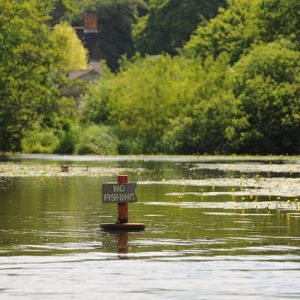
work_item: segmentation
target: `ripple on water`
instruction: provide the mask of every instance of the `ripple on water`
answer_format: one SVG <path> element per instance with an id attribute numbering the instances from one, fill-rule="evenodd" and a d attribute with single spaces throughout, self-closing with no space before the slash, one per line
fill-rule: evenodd
<path id="1" fill-rule="evenodd" d="M 29 185 L 30 197 L 24 202 L 24 191 L 15 189 L 14 202 L 4 201 L 1 218 L 5 230 L 0 231 L 2 237 L 8 238 L 0 241 L 0 295 L 4 298 L 41 299 L 66 298 L 103 299 L 130 299 L 134 300 L 155 299 L 247 299 L 300 298 L 300 282 L 299 278 L 300 262 L 299 212 L 296 201 L 250 201 L 249 195 L 273 195 L 284 197 L 299 196 L 300 178 L 212 178 L 200 180 L 176 180 L 188 175 L 190 171 L 208 168 L 224 171 L 247 172 L 245 168 L 254 172 L 276 172 L 276 167 L 262 164 L 240 166 L 228 163 L 222 167 L 214 163 L 209 166 L 201 164 L 195 159 L 171 158 L 178 164 L 172 169 L 170 164 L 165 168 L 160 168 L 160 175 L 140 176 L 141 191 L 158 192 L 149 194 L 131 209 L 140 217 L 147 217 L 147 230 L 142 234 L 108 235 L 97 231 L 102 217 L 115 219 L 115 210 L 102 206 L 92 189 L 99 189 L 98 177 L 114 175 L 118 172 L 144 172 L 144 168 L 125 168 L 130 164 L 115 164 L 115 168 L 89 167 L 90 175 L 98 180 L 87 178 L 84 182 L 78 177 L 87 175 L 87 169 L 76 167 L 67 175 L 60 172 L 58 165 L 50 167 L 48 175 L 44 170 L 36 170 L 46 177 L 52 172 L 56 177 L 73 176 L 73 180 L 63 180 L 59 192 L 64 196 L 55 198 L 56 179 L 22 179 L 25 183 L 36 182 L 34 199 L 33 185 Z M 74 161 L 75 157 L 51 157 L 59 161 Z M 11 189 L 7 182 L 16 180 L 5 178 L 0 185 Z M 222 201 L 232 199 L 226 196 L 240 196 L 239 201 Z M 149 178 L 161 178 L 166 177 L 164 181 L 145 181 Z M 295 175 L 299 166 L 289 166 L 290 170 Z M 41 183 L 50 181 L 48 188 L 41 188 Z M 16 241 L 12 227 L 22 240 Z M 176 193 L 179 187 L 184 187 L 185 193 Z M 131 159 L 145 162 L 145 157 Z M 170 185 L 163 190 L 156 185 Z M 18 170 L 29 175 L 27 168 Z M 22 217 L 24 221 L 17 224 L 17 219 Z M 203 163 L 207 164 L 207 158 L 201 158 Z M 13 176 L 18 176 L 16 167 Z M 180 163 L 186 159 L 185 167 Z M 164 157 L 156 161 L 166 161 Z M 83 157 L 79 159 L 98 159 Z M 215 156 L 211 161 L 217 162 Z M 127 246 L 120 245 L 125 241 Z"/>
<path id="2" fill-rule="evenodd" d="M 275 164 L 271 163 L 267 164 L 263 162 L 245 162 L 241 163 L 218 163 L 214 164 L 200 163 L 195 165 L 191 170 L 201 170 L 206 169 L 211 170 L 234 171 L 242 172 L 247 173 L 300 173 L 300 164 L 292 163 L 279 164 Z"/>
<path id="3" fill-rule="evenodd" d="M 146 246 L 158 245 L 163 246 L 187 246 L 202 245 L 223 244 L 224 244 L 224 241 L 218 240 L 197 239 L 162 239 L 156 238 L 158 239 L 148 239 L 146 240 L 140 239 L 136 241 L 131 242 L 131 244 Z"/>
<path id="4" fill-rule="evenodd" d="M 254 195 L 278 196 L 285 197 L 296 197 L 300 196 L 300 178 L 286 178 L 282 177 L 278 178 L 265 178 L 261 177 L 257 178 L 243 178 L 212 178 L 197 180 L 190 179 L 178 180 L 150 181 L 141 181 L 137 183 L 140 185 L 173 185 L 191 187 L 237 187 L 244 188 L 240 191 L 233 190 L 231 191 L 205 192 L 201 191 L 197 192 L 173 193 L 169 193 L 166 195 L 175 196 L 194 195 L 198 196 L 233 195 Z"/>
<path id="5" fill-rule="evenodd" d="M 156 202 L 145 202 L 144 205 L 161 206 L 175 206 L 183 208 L 216 209 L 221 209 L 230 210 L 234 209 L 241 210 L 266 210 L 264 209 L 273 210 L 299 210 L 299 203 L 292 203 L 281 201 L 266 201 L 260 202 L 256 201 L 248 202 L 245 201 L 241 202 L 232 201 L 222 202 L 207 202 L 209 201 L 201 202 L 191 202 L 193 201 L 185 202 L 182 201 L 178 202 Z"/>

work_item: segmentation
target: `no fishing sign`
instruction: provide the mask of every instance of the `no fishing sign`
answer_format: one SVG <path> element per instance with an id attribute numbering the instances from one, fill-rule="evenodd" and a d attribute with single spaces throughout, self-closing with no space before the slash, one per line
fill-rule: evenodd
<path id="1" fill-rule="evenodd" d="M 137 197 L 135 192 L 137 185 L 136 183 L 128 183 L 128 175 L 118 175 L 117 178 L 117 183 L 108 183 L 102 185 L 102 198 L 104 203 L 118 203 L 118 218 L 115 223 L 111 223 L 101 224 L 100 226 L 103 230 L 110 231 L 141 231 L 145 229 L 145 225 L 142 223 L 128 223 L 128 203 L 137 202 Z"/>
<path id="2" fill-rule="evenodd" d="M 102 187 L 102 198 L 104 203 L 130 203 L 137 202 L 137 197 L 135 192 L 137 184 L 135 183 L 118 184 L 116 183 L 109 183 L 107 184 L 103 184 Z"/>

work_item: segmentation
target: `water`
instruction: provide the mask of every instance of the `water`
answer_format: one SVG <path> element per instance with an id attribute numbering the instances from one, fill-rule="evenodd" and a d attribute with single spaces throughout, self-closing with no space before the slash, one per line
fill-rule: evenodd
<path id="1" fill-rule="evenodd" d="M 3 157 L 0 164 L 0 299 L 82 299 L 265 299 L 300 299 L 300 161 L 296 158 L 272 158 L 267 157 L 243 159 L 223 157 L 85 157 L 46 156 L 25 156 Z M 99 229 L 100 223 L 116 222 L 116 204 L 101 204 L 101 184 L 116 181 L 116 174 L 128 173 L 131 182 L 138 182 L 137 194 L 139 201 L 129 206 L 129 218 L 131 222 L 141 222 L 146 224 L 146 232 L 106 233 Z M 69 173 L 60 172 L 61 163 L 69 164 Z"/>

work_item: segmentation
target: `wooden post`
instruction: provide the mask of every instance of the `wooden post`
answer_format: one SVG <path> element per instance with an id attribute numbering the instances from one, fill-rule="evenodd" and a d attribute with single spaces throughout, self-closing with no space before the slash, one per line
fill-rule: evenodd
<path id="1" fill-rule="evenodd" d="M 136 184 L 132 184 L 128 183 L 128 175 L 118 175 L 117 178 L 117 185 L 113 184 L 102 184 L 103 200 L 105 204 L 110 202 L 114 203 L 118 201 L 118 220 L 114 223 L 109 223 L 101 224 L 100 226 L 103 230 L 108 231 L 141 231 L 145 229 L 145 225 L 142 223 L 128 223 L 128 202 L 124 203 L 120 203 L 123 196 L 123 200 L 125 199 L 130 202 L 130 196 L 131 198 L 131 202 L 136 202 L 137 200 L 135 193 Z M 125 234 L 120 242 L 125 244 L 127 236 Z M 124 191 L 120 190 L 118 185 L 124 185 L 122 188 Z M 128 194 L 124 194 L 125 191 Z M 125 195 L 128 198 L 124 198 Z M 125 188 L 125 184 L 127 187 Z"/>
<path id="2" fill-rule="evenodd" d="M 128 203 L 118 203 L 118 222 L 121 223 L 128 223 Z M 119 175 L 117 178 L 118 185 L 119 184 L 127 184 L 128 182 L 128 176 L 126 175 Z"/>

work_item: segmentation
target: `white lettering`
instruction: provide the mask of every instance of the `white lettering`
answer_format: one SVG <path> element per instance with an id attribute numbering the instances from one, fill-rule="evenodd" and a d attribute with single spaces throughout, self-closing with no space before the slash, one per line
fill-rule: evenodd
<path id="1" fill-rule="evenodd" d="M 104 194 L 104 202 L 110 202 L 110 194 Z"/>
<path id="2" fill-rule="evenodd" d="M 123 185 L 114 185 L 113 188 L 115 193 L 125 192 L 125 186 Z"/>
<path id="3" fill-rule="evenodd" d="M 129 194 L 118 194 L 114 193 L 116 194 L 104 194 L 103 196 L 103 200 L 104 202 L 117 203 L 124 203 L 133 202 L 137 202 L 137 199 L 136 194 L 133 193 Z"/>
<path id="4" fill-rule="evenodd" d="M 130 194 L 129 196 L 131 197 L 129 197 L 131 202 L 136 202 L 137 201 L 136 196 L 135 194 Z"/>

